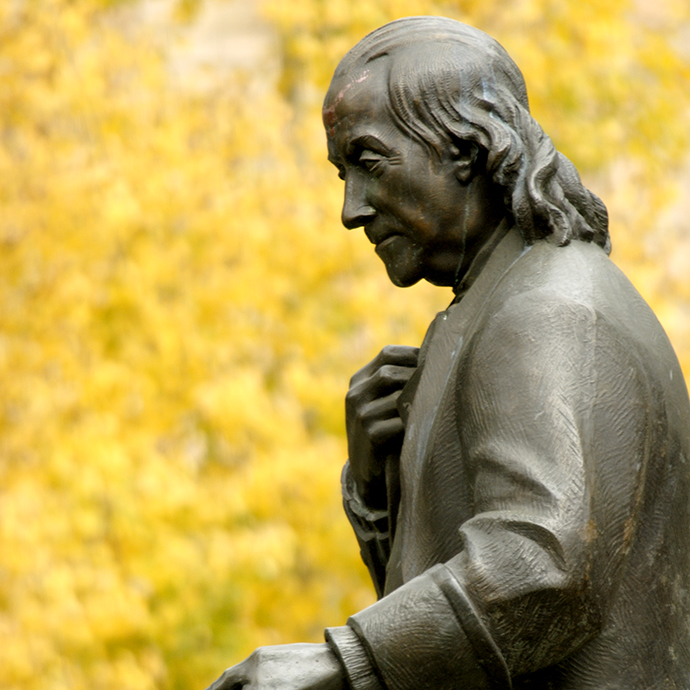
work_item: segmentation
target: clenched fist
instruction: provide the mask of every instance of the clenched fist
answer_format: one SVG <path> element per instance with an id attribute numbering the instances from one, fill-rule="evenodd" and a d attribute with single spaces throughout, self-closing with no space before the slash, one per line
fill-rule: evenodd
<path id="1" fill-rule="evenodd" d="M 404 426 L 397 409 L 397 400 L 402 389 L 417 368 L 419 348 L 406 346 L 388 345 L 375 358 L 352 377 L 346 400 L 346 427 L 351 471 L 361 497 L 371 508 L 384 507 L 386 499 L 385 474 L 386 459 L 393 455 L 398 461 L 404 433 Z"/>

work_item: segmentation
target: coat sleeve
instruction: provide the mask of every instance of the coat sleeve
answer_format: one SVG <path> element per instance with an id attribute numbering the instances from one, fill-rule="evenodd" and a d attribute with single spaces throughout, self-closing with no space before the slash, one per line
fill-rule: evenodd
<path id="1" fill-rule="evenodd" d="M 448 562 L 436 565 L 348 620 L 348 629 L 334 636 L 356 635 L 380 684 L 391 689 L 509 688 L 512 678 L 557 663 L 581 647 L 601 630 L 620 580 L 635 530 L 643 482 L 653 397 L 648 376 L 630 338 L 588 306 L 551 295 L 532 293 L 509 300 L 472 341 L 456 381 L 457 430 L 474 502 L 474 516 L 459 527 L 464 548 Z M 348 653 L 347 641 L 340 646 Z"/>
<path id="2" fill-rule="evenodd" d="M 360 549 L 360 553 L 363 561 L 367 567 L 379 599 L 383 595 L 386 573 L 386 567 L 390 554 L 390 526 L 389 513 L 388 509 L 376 510 L 368 507 L 360 497 L 354 480 L 350 471 L 349 460 L 343 468 L 341 479 L 344 510 L 356 536 Z"/>

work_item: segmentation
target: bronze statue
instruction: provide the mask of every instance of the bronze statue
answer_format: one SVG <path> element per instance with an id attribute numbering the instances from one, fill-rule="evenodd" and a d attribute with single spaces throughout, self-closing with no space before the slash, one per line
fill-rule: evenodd
<path id="1" fill-rule="evenodd" d="M 607 210 L 530 115 L 523 76 L 501 46 L 481 31 L 447 19 L 417 16 L 390 23 L 365 37 L 338 66 L 323 106 L 330 158 L 346 183 L 342 220 L 348 229 L 363 227 L 394 284 L 407 287 L 422 279 L 454 289 L 455 299 L 433 322 L 420 349 L 391 345 L 353 377 L 345 408 L 350 459 L 343 472 L 344 503 L 380 601 L 326 632 L 327 644 L 260 648 L 246 661 L 228 670 L 211 688 L 401 690 L 443 689 L 662 690 L 690 688 L 690 403 L 681 370 L 668 339 L 648 306 L 609 259 Z"/>

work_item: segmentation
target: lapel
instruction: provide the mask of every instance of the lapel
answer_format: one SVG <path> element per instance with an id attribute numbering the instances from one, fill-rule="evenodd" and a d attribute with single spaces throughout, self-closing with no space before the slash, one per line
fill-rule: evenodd
<path id="1" fill-rule="evenodd" d="M 433 429 L 444 394 L 459 361 L 462 350 L 484 309 L 486 303 L 515 263 L 528 251 L 518 230 L 514 227 L 505 236 L 494 250 L 484 267 L 460 301 L 454 303 L 446 310 L 438 314 L 428 330 L 420 350 L 420 364 L 401 392 L 398 401 L 398 410 L 406 428 L 403 446 L 398 465 L 396 457 L 396 467 L 387 468 L 387 478 L 400 477 L 400 490 L 389 494 L 390 503 L 392 549 L 387 568 L 385 592 L 388 593 L 404 582 L 403 563 L 406 536 L 405 519 L 411 517 L 416 492 L 420 489 L 420 473 L 434 437 Z"/>
<path id="2" fill-rule="evenodd" d="M 516 228 L 512 228 L 495 248 L 482 270 L 477 276 L 473 276 L 471 287 L 462 295 L 462 299 L 456 298 L 448 309 L 437 314 L 428 329 L 420 349 L 418 367 L 401 391 L 397 404 L 399 414 L 406 427 L 412 410 L 412 405 L 423 377 L 427 362 L 431 360 L 433 369 L 450 372 L 446 365 L 450 363 L 448 357 L 453 360 L 459 353 L 467 327 L 482 311 L 483 306 L 502 278 L 520 256 L 527 251 L 520 235 Z M 453 341 L 458 343 L 458 347 L 453 347 Z"/>

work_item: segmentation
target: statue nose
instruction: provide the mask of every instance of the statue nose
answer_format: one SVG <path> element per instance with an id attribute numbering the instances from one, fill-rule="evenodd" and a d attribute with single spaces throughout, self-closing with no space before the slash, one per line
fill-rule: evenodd
<path id="1" fill-rule="evenodd" d="M 341 218 L 343 225 L 348 229 L 353 229 L 364 226 L 373 220 L 376 215 L 375 209 L 367 203 L 366 196 L 364 192 L 364 186 L 359 180 L 348 178 L 345 185 L 345 195 Z"/>
<path id="2" fill-rule="evenodd" d="M 365 226 L 373 220 L 376 215 L 375 211 L 371 206 L 363 205 L 358 208 L 349 210 L 344 206 L 341 218 L 344 226 L 348 229 L 353 229 Z"/>

